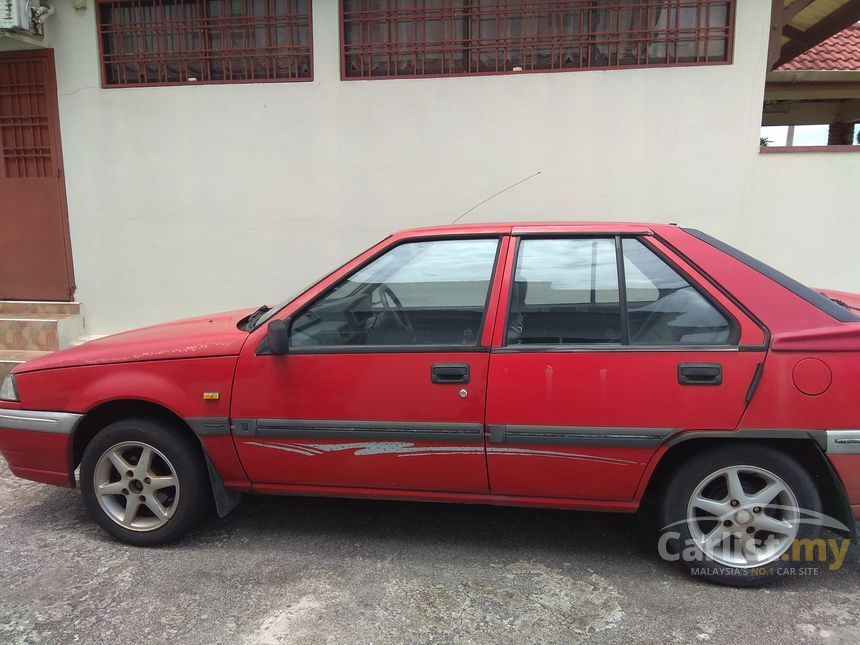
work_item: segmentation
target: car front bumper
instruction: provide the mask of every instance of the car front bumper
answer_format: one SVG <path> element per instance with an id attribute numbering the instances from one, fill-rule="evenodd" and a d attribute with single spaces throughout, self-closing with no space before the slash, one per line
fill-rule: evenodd
<path id="1" fill-rule="evenodd" d="M 13 474 L 22 478 L 58 486 L 75 487 L 75 480 L 72 465 L 72 436 L 76 427 L 83 415 L 63 412 L 41 411 L 0 408 L 0 452 L 5 458 Z"/>

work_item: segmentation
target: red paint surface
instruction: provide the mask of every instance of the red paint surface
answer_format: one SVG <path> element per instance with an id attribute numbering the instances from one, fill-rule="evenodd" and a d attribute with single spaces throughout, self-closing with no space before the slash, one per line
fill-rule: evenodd
<path id="1" fill-rule="evenodd" d="M 117 335 L 25 364 L 16 370 L 22 405 L 4 404 L 0 407 L 87 413 L 103 403 L 131 398 L 158 404 L 182 418 L 202 417 L 469 423 L 482 424 L 676 429 L 680 431 L 723 431 L 737 428 L 860 429 L 857 393 L 860 382 L 860 324 L 838 322 L 755 271 L 675 227 L 593 222 L 550 224 L 486 224 L 417 229 L 391 236 L 310 288 L 276 315 L 281 320 L 295 313 L 343 277 L 401 240 L 476 235 L 502 236 L 502 244 L 479 348 L 464 352 L 295 354 L 286 356 L 256 356 L 256 349 L 266 332 L 265 327 L 248 334 L 235 326 L 249 311 L 203 317 Z M 277 493 L 335 495 L 634 511 L 665 448 L 493 444 L 484 439 L 473 443 L 408 442 L 394 450 L 357 454 L 361 447 L 318 452 L 311 456 L 279 449 L 294 444 L 345 444 L 345 440 L 206 437 L 202 442 L 229 487 Z M 744 350 L 629 349 L 500 352 L 506 319 L 509 281 L 513 269 L 512 234 L 648 234 L 647 242 L 662 252 L 735 318 Z M 71 479 L 67 439 L 0 429 L 0 448 L 19 475 L 53 483 Z M 721 386 L 679 386 L 676 366 L 681 362 L 719 362 L 724 369 Z M 468 386 L 431 384 L 429 367 L 435 362 L 466 362 L 472 368 Z M 830 455 L 854 505 L 860 505 L 859 455 Z M 804 395 L 798 388 L 821 389 L 820 374 L 815 371 L 816 360 L 827 364 L 832 375 L 830 386 L 817 396 Z M 757 366 L 763 361 L 764 371 L 751 403 L 744 401 Z M 221 393 L 218 401 L 203 401 L 203 391 Z M 403 456 L 416 447 L 422 456 Z M 860 297 L 841 294 L 846 303 Z"/>
<path id="2" fill-rule="evenodd" d="M 193 318 L 129 331 L 94 340 L 84 344 L 29 361 L 17 368 L 15 372 L 26 372 L 66 367 L 120 363 L 145 362 L 219 356 L 235 356 L 247 338 L 247 334 L 237 329 L 236 323 L 254 310 L 242 310 Z"/>
<path id="3" fill-rule="evenodd" d="M 270 356 L 255 356 L 255 343 L 249 341 L 239 360 L 232 410 L 233 418 L 258 418 L 483 423 L 488 356 L 487 352 L 429 353 L 337 354 Z M 328 441 L 314 438 L 283 439 L 237 438 L 237 449 L 250 478 L 255 482 L 329 485 L 486 492 L 488 487 L 483 442 L 444 444 L 473 450 L 459 454 L 431 454 L 429 448 L 443 444 L 405 442 L 428 449 L 428 456 L 404 456 L 402 452 L 356 455 L 357 449 L 346 449 L 310 456 L 279 450 L 272 445 L 342 443 L 366 444 L 375 442 L 365 439 Z M 468 385 L 431 383 L 430 376 L 432 363 L 469 363 L 471 379 Z M 459 396 L 460 388 L 468 391 L 466 399 Z"/>
<path id="4" fill-rule="evenodd" d="M 792 371 L 792 380 L 799 391 L 809 396 L 817 396 L 824 393 L 830 386 L 832 381 L 832 373 L 826 363 L 816 358 L 805 358 L 798 362 L 794 367 Z"/>
<path id="5" fill-rule="evenodd" d="M 61 486 L 74 486 L 74 477 L 71 467 L 71 436 L 67 435 L 33 431 L 0 429 L 0 452 L 6 459 L 13 474 L 36 481 Z"/>

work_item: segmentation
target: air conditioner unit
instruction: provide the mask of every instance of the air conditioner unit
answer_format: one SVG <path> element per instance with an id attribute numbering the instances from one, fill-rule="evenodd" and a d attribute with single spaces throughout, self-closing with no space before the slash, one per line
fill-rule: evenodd
<path id="1" fill-rule="evenodd" d="M 33 0 L 0 0 L 0 30 L 29 31 L 31 27 L 31 14 L 30 5 Z M 37 1 L 34 6 L 39 6 Z"/>

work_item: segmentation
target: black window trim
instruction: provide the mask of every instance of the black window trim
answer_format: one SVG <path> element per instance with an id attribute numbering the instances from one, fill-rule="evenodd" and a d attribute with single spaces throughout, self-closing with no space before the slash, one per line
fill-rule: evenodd
<path id="1" fill-rule="evenodd" d="M 759 260 L 699 230 L 691 228 L 681 228 L 686 233 L 726 254 L 781 286 L 839 322 L 860 322 L 860 317 L 807 286 Z"/>
<path id="2" fill-rule="evenodd" d="M 418 242 L 424 242 L 458 240 L 497 240 L 496 249 L 484 304 L 484 311 L 474 345 L 375 345 L 300 347 L 289 347 L 289 354 L 301 355 L 330 354 L 376 354 L 399 353 L 459 353 L 463 352 L 488 353 L 491 349 L 486 345 L 482 345 L 481 341 L 488 318 L 488 310 L 497 273 L 500 269 L 499 260 L 503 243 L 507 233 L 490 233 L 488 234 L 438 235 L 420 236 L 405 238 L 385 247 L 341 278 L 291 315 L 289 333 L 292 334 L 292 322 L 325 297 L 345 281 L 379 258 L 401 245 Z"/>
<path id="3" fill-rule="evenodd" d="M 621 311 L 622 342 L 616 343 L 518 344 L 509 344 L 508 340 L 512 292 L 509 281 L 506 303 L 505 326 L 501 347 L 492 349 L 493 353 L 543 352 L 582 352 L 614 351 L 643 352 L 666 351 L 740 351 L 748 349 L 740 344 L 740 325 L 735 316 L 731 313 L 709 293 L 703 289 L 696 279 L 648 241 L 650 234 L 628 233 L 592 233 L 582 234 L 570 233 L 536 234 L 514 234 L 515 242 L 514 254 L 510 277 L 511 281 L 515 278 L 520 249 L 520 242 L 524 239 L 613 239 L 615 244 L 617 272 L 619 287 L 619 303 Z M 730 327 L 730 342 L 722 344 L 699 345 L 695 344 L 634 344 L 630 342 L 626 296 L 626 283 L 623 262 L 623 239 L 636 239 L 676 272 L 698 293 L 726 319 Z"/>

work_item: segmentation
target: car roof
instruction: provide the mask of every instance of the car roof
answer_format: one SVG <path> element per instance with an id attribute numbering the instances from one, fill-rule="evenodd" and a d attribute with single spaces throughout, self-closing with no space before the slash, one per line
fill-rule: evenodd
<path id="1" fill-rule="evenodd" d="M 424 237 L 493 234 L 515 234 L 526 235 L 531 234 L 582 233 L 609 233 L 650 234 L 667 225 L 660 225 L 632 222 L 590 221 L 544 221 L 538 222 L 515 221 L 511 222 L 495 222 L 456 224 L 414 228 L 401 231 L 396 237 Z"/>

